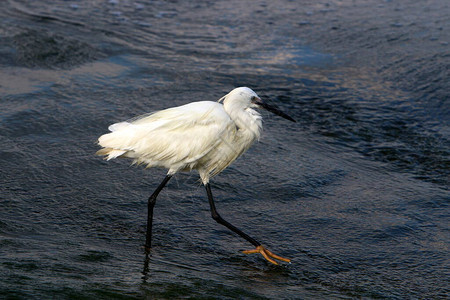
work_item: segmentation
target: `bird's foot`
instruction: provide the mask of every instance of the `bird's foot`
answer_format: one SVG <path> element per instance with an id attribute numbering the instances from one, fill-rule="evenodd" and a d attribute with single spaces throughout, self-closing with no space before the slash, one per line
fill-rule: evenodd
<path id="1" fill-rule="evenodd" d="M 281 257 L 273 253 L 266 249 L 261 245 L 259 246 L 257 246 L 256 249 L 252 250 L 246 250 L 242 252 L 245 254 L 250 254 L 259 253 L 268 261 L 276 265 L 278 265 L 278 263 L 273 259 L 275 259 L 286 262 L 290 262 L 292 260 L 285 258 Z"/>

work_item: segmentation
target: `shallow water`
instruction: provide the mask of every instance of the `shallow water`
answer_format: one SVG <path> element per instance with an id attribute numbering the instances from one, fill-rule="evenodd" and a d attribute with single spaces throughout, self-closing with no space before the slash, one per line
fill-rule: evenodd
<path id="1" fill-rule="evenodd" d="M 234 1 L 184 3 L 157 1 L 14 1 L 7 1 L 0 11 L 0 139 L 0 294 L 10 298 L 30 299 L 67 298 L 293 298 L 300 299 L 337 298 L 443 299 L 448 297 L 449 197 L 449 38 L 448 1 L 363 1 L 310 1 L 298 2 Z M 244 156 L 211 181 L 220 214 L 280 255 L 291 258 L 293 263 L 272 267 L 260 257 L 240 253 L 251 246 L 211 220 L 205 192 L 196 174 L 178 174 L 159 197 L 155 210 L 153 249 L 148 262 L 143 251 L 147 198 L 165 176 L 165 170 L 132 167 L 124 160 L 106 162 L 95 156 L 97 137 L 106 132 L 108 125 L 143 113 L 200 100 L 216 100 L 236 86 L 249 86 L 267 101 L 275 104 L 297 120 L 295 124 L 264 112 L 264 136 Z"/>

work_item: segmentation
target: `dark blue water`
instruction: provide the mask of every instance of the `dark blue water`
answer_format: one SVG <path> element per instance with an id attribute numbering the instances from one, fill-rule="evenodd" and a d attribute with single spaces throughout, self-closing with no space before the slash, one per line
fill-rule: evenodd
<path id="1" fill-rule="evenodd" d="M 171 299 L 175 298 L 328 299 L 378 298 L 397 299 L 447 299 L 449 292 L 449 224 L 450 26 L 448 1 L 332 1 L 167 1 L 23 1 L 2 1 L 0 16 L 0 296 L 7 299 L 125 299 L 130 298 Z M 165 175 L 165 170 L 131 167 L 126 159 L 107 162 L 96 156 L 96 138 L 107 131 L 107 125 L 145 113 L 194 101 L 217 100 L 235 86 L 249 86 L 270 103 L 275 104 L 297 120 L 295 124 L 265 113 L 263 139 L 211 183 L 221 215 L 266 245 L 273 252 L 291 258 L 293 263 L 280 266 L 269 265 L 262 257 L 240 253 L 252 246 L 212 221 L 206 196 L 196 174 L 178 174 L 161 194 L 155 209 L 153 251 L 146 262 L 143 247 L 145 236 L 146 200 Z"/>

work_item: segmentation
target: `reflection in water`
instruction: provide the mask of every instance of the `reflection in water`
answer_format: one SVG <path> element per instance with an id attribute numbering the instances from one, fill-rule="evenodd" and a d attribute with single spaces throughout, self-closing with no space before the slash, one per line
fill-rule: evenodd
<path id="1" fill-rule="evenodd" d="M 142 280 L 143 278 L 143 283 L 146 283 L 149 276 L 149 271 L 150 271 L 149 267 L 150 259 L 150 254 L 146 252 L 144 262 L 144 267 L 142 273 L 143 275 Z"/>

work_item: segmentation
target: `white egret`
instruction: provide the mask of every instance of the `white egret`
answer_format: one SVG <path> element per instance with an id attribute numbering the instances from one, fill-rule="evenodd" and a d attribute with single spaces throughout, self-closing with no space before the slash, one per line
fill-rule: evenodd
<path id="1" fill-rule="evenodd" d="M 132 158 L 136 164 L 145 164 L 149 167 L 163 167 L 168 169 L 167 175 L 148 200 L 148 211 L 146 241 L 145 247 L 147 254 L 151 247 L 153 211 L 157 196 L 174 174 L 181 171 L 197 170 L 206 189 L 211 211 L 212 218 L 220 224 L 225 226 L 254 245 L 257 249 L 245 251 L 243 253 L 260 253 L 271 263 L 278 264 L 274 259 L 289 262 L 290 260 L 276 255 L 264 248 L 260 243 L 237 228 L 222 218 L 216 210 L 209 182 L 211 177 L 221 172 L 250 147 L 260 136 L 262 128 L 262 116 L 253 108 L 263 108 L 293 122 L 296 121 L 277 108 L 264 103 L 252 89 L 245 87 L 240 87 L 234 89 L 217 102 L 207 101 L 195 102 L 145 115 L 129 121 L 117 123 L 109 126 L 110 133 L 101 136 L 98 140 L 99 145 L 103 148 L 98 151 L 96 155 L 105 155 L 107 160 L 119 157 Z"/>

